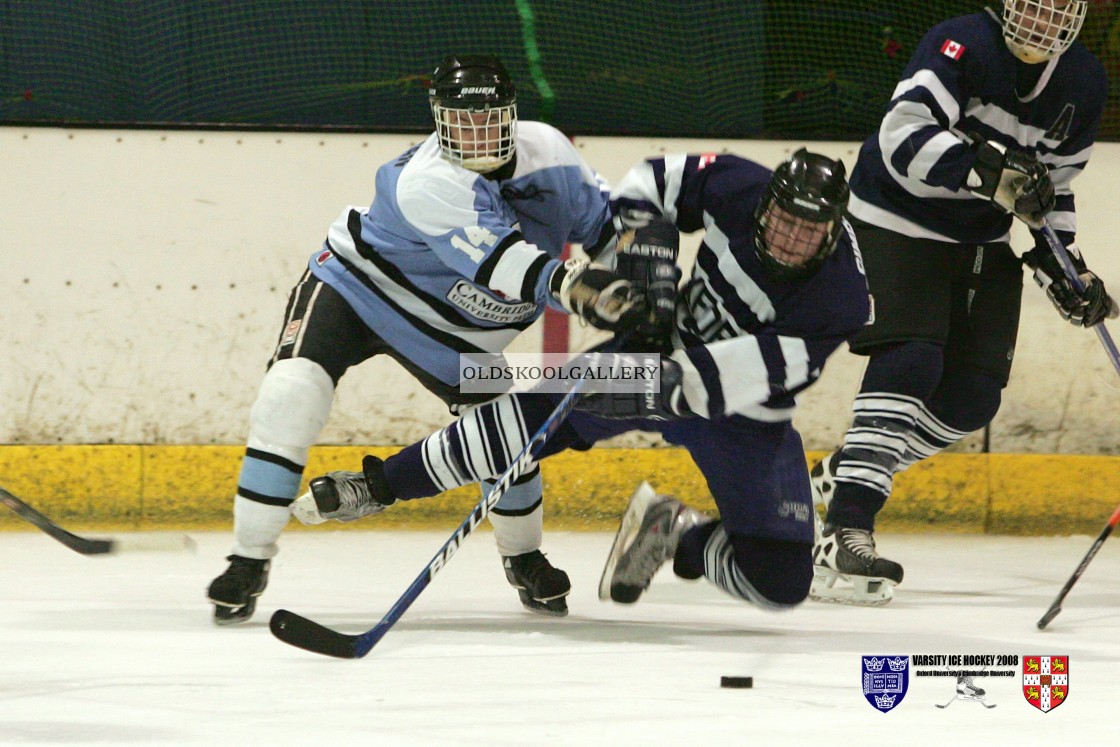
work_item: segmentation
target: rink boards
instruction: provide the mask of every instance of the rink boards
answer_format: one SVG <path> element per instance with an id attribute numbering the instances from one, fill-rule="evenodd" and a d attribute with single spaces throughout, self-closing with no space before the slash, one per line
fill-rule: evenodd
<path id="1" fill-rule="evenodd" d="M 231 509 L 243 446 L 113 445 L 7 445 L 0 449 L 0 485 L 55 519 L 73 524 L 128 529 L 189 527 L 221 529 L 232 525 Z M 892 531 L 934 531 L 1022 535 L 1095 534 L 1120 500 L 1120 456 L 1099 456 L 949 453 L 918 464 L 897 478 L 895 492 L 878 519 L 880 528 Z M 675 495 L 704 510 L 715 510 L 703 478 L 685 451 L 677 448 L 601 448 L 583 453 L 563 453 L 544 462 L 546 526 L 553 529 L 602 531 L 612 528 L 636 483 L 645 478 L 661 492 Z M 435 498 L 405 503 L 371 521 L 348 526 L 353 529 L 454 527 L 478 501 L 477 488 L 466 487 Z M 313 449 L 303 480 L 333 469 L 359 469 L 363 454 L 392 455 L 398 447 L 324 446 Z M 27 525 L 6 514 L 0 514 L 0 529 L 25 529 Z M 822 452 L 808 452 L 809 465 L 822 456 Z"/>

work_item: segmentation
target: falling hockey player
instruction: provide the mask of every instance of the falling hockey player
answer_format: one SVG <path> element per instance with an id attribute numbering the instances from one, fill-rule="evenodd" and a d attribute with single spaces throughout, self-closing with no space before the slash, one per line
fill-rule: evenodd
<path id="1" fill-rule="evenodd" d="M 379 354 L 393 357 L 427 389 L 454 408 L 490 399 L 463 392 L 458 382 L 460 353 L 499 352 L 549 307 L 577 314 L 598 328 L 615 329 L 628 325 L 645 300 L 611 270 L 582 261 L 559 261 L 565 242 L 582 243 L 590 256 L 609 253 L 616 241 L 605 187 L 563 134 L 541 122 L 518 122 L 514 87 L 508 71 L 496 57 L 448 57 L 434 72 L 429 97 L 436 130 L 426 140 L 381 167 L 376 174 L 376 197 L 369 208 L 347 208 L 330 228 L 325 245 L 311 257 L 307 271 L 291 293 L 280 338 L 251 411 L 250 431 L 234 504 L 235 541 L 229 567 L 207 589 L 218 625 L 248 621 L 265 586 L 279 536 L 288 522 L 308 453 L 328 418 L 337 384 L 348 368 Z M 566 613 L 567 574 L 551 565 L 539 550 L 542 540 L 541 480 L 533 471 L 506 493 L 490 515 L 506 574 L 527 608 L 549 614 Z"/>
<path id="2" fill-rule="evenodd" d="M 767 609 L 786 609 L 801 603 L 808 594 L 812 573 L 813 519 L 808 472 L 801 439 L 792 422 L 796 395 L 816 382 L 830 354 L 868 321 L 869 300 L 860 258 L 844 214 L 848 193 L 843 164 L 801 149 L 774 171 L 733 155 L 676 155 L 644 161 L 625 176 L 611 196 L 619 219 L 636 228 L 636 237 L 622 251 L 636 245 L 661 247 L 653 255 L 675 258 L 680 232 L 705 231 L 691 276 L 664 337 L 640 344 L 649 353 L 626 353 L 620 358 L 660 364 L 659 387 L 638 393 L 609 391 L 584 396 L 577 409 L 542 447 L 541 458 L 568 448 L 586 450 L 598 441 L 635 429 L 660 432 L 669 443 L 685 447 L 707 480 L 721 517 L 717 521 L 644 485 L 632 497 L 600 583 L 601 598 L 634 603 L 668 560 L 681 578 L 707 578 L 724 592 Z M 311 491 L 297 500 L 292 512 L 306 520 L 348 519 L 380 512 L 397 501 L 424 497 L 500 473 L 526 440 L 552 412 L 556 397 L 534 393 L 510 395 L 479 407 L 450 426 L 384 460 L 366 456 L 362 472 L 335 472 L 311 481 Z"/>
<path id="3" fill-rule="evenodd" d="M 823 535 L 814 550 L 816 570 L 813 598 L 865 605 L 887 604 L 904 575 L 901 564 L 878 556 L 873 536 L 875 517 L 890 496 L 895 475 L 987 425 L 997 413 L 1010 374 L 1019 321 L 1024 262 L 1064 319 L 1077 326 L 1090 327 L 1116 315 L 1118 309 L 1075 245 L 1076 219 L 1071 181 L 1086 166 L 1106 98 L 1106 77 L 1100 62 L 1076 40 L 1088 3 L 1078 0 L 1004 0 L 1001 14 L 989 11 L 945 21 L 928 32 L 910 60 L 879 128 L 863 145 L 851 178 L 850 214 L 864 257 L 874 305 L 874 322 L 852 340 L 851 350 L 869 358 L 843 447 L 813 468 L 814 491 L 828 507 Z M 1046 217 L 1073 258 L 1086 289 L 1073 287 L 1039 229 Z M 1036 246 L 1019 259 L 1008 244 L 1013 216 L 1031 226 Z"/>

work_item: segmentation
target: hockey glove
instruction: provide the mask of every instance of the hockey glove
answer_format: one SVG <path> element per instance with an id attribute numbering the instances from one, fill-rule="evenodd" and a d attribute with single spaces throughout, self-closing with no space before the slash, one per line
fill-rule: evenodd
<path id="1" fill-rule="evenodd" d="M 1055 207 L 1055 192 L 1047 167 L 1039 162 L 1034 154 L 1018 150 L 1009 150 L 1001 144 L 993 141 L 977 142 L 976 159 L 965 185 L 968 190 L 993 202 L 1004 210 L 1013 214 L 1035 229 L 1040 227 L 1044 218 Z"/>
<path id="2" fill-rule="evenodd" d="M 1024 262 L 1034 270 L 1034 280 L 1045 292 L 1063 319 L 1076 326 L 1091 327 L 1106 319 L 1116 318 L 1120 310 L 1117 304 L 1107 293 L 1103 282 L 1095 274 L 1088 270 L 1084 261 L 1078 254 L 1070 251 L 1070 257 L 1084 287 L 1084 291 L 1078 291 L 1069 279 L 1059 260 L 1049 248 L 1039 246 L 1023 255 Z"/>
<path id="3" fill-rule="evenodd" d="M 623 354 L 612 355 L 615 379 L 623 379 L 619 374 L 624 368 L 633 371 L 647 371 L 660 367 L 659 375 L 647 380 L 642 391 L 621 392 L 617 391 L 594 392 L 583 395 L 576 404 L 576 409 L 607 419 L 628 419 L 675 420 L 695 415 L 688 406 L 683 393 L 683 376 L 681 366 L 671 358 L 655 354 Z"/>
<path id="4" fill-rule="evenodd" d="M 607 268 L 590 264 L 586 260 L 570 259 L 554 271 L 549 283 L 550 292 L 563 308 L 599 329 L 617 332 L 630 330 L 642 321 L 645 308 L 645 299 L 641 291 L 635 288 L 632 283 Z"/>
<path id="5" fill-rule="evenodd" d="M 647 316 L 634 332 L 636 338 L 655 339 L 666 337 L 674 322 L 679 282 L 682 274 L 675 262 L 679 253 L 679 233 L 674 225 L 662 219 L 657 219 L 644 226 L 627 231 L 619 241 L 616 266 L 619 274 L 645 293 Z"/>

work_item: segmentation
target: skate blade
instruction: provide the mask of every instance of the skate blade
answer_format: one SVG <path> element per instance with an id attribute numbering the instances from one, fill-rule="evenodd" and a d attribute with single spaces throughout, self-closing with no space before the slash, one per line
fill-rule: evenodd
<path id="1" fill-rule="evenodd" d="M 648 482 L 642 482 L 632 495 L 609 553 L 600 581 L 598 593 L 601 600 L 606 601 L 611 600 L 610 590 L 612 578 L 620 558 L 632 544 L 641 526 L 641 521 L 649 505 L 657 498 L 657 494 Z"/>
<path id="2" fill-rule="evenodd" d="M 814 565 L 814 575 L 810 590 L 809 597 L 815 601 L 865 607 L 879 607 L 887 605 L 893 598 L 894 582 L 888 579 L 843 574 L 829 568 Z M 844 581 L 844 586 L 836 586 L 838 581 Z"/>

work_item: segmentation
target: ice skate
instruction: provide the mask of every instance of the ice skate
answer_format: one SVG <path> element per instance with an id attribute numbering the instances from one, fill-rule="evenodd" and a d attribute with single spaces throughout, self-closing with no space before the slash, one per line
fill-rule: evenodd
<path id="1" fill-rule="evenodd" d="M 810 482 L 814 504 L 826 512 L 835 488 L 835 481 L 839 460 L 839 452 L 834 452 L 827 455 L 810 470 Z"/>
<path id="2" fill-rule="evenodd" d="M 709 520 L 703 514 L 670 497 L 657 495 L 648 483 L 643 482 L 634 493 L 623 516 L 600 581 L 599 598 L 626 604 L 634 603 L 649 586 L 653 577 L 662 565 L 674 557 L 681 537 L 685 531 Z"/>
<path id="3" fill-rule="evenodd" d="M 987 704 L 984 699 L 986 691 L 973 683 L 973 677 L 969 676 L 957 677 L 956 692 L 956 696 L 950 701 L 944 705 L 936 704 L 938 708 L 946 708 L 955 701 L 959 700 L 969 702 L 976 702 L 989 709 L 996 707 L 996 704 Z"/>
<path id="4" fill-rule="evenodd" d="M 215 606 L 214 623 L 222 626 L 242 623 L 248 621 L 255 610 L 257 598 L 266 588 L 271 561 L 248 558 L 236 555 L 231 555 L 226 558 L 231 562 L 228 569 L 212 581 L 208 589 L 208 598 Z"/>
<path id="5" fill-rule="evenodd" d="M 395 500 L 385 481 L 382 460 L 367 455 L 363 461 L 363 472 L 335 471 L 311 480 L 308 491 L 294 501 L 291 510 L 293 515 L 302 523 L 309 525 L 320 524 L 328 520 L 347 522 L 382 512 L 388 506 L 394 504 Z"/>
<path id="6" fill-rule="evenodd" d="M 893 596 L 893 587 L 903 580 L 903 567 L 897 563 L 878 556 L 871 531 L 825 525 L 822 535 L 813 548 L 814 576 L 809 596 L 814 600 L 864 606 L 881 606 L 889 603 Z M 842 581 L 845 585 L 837 586 L 837 581 Z"/>
<path id="7" fill-rule="evenodd" d="M 825 516 L 835 488 L 835 475 L 838 463 L 838 452 L 834 452 L 827 455 L 810 469 L 810 483 L 813 502 L 814 528 L 814 543 L 820 543 L 823 533 Z"/>
<path id="8" fill-rule="evenodd" d="M 503 566 L 507 580 L 518 592 L 521 602 L 526 609 L 537 613 L 555 616 L 566 616 L 568 612 L 565 597 L 570 593 L 571 587 L 568 575 L 563 571 L 552 566 L 539 549 L 531 552 L 514 556 L 503 556 Z"/>

